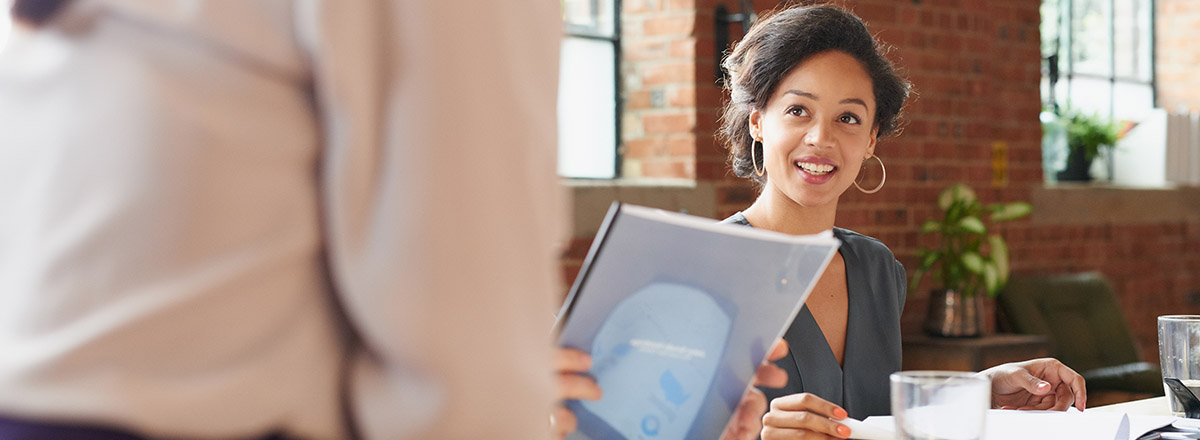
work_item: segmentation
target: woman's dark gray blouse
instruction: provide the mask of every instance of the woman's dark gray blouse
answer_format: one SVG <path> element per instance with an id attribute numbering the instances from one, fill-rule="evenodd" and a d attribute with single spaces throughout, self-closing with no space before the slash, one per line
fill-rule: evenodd
<path id="1" fill-rule="evenodd" d="M 899 321 L 906 297 L 906 275 L 903 267 L 888 248 L 878 240 L 842 228 L 833 228 L 834 235 L 842 242 L 839 251 L 845 262 L 848 293 L 848 314 L 843 365 L 839 365 L 822 332 L 807 306 L 803 307 L 784 336 L 791 353 L 775 363 L 789 373 L 789 383 L 782 389 L 762 388 L 768 399 L 803 392 L 811 393 L 843 407 L 851 416 L 860 420 L 869 416 L 890 414 L 889 391 L 889 375 L 901 368 L 901 345 Z M 751 226 L 740 212 L 723 221 Z"/>

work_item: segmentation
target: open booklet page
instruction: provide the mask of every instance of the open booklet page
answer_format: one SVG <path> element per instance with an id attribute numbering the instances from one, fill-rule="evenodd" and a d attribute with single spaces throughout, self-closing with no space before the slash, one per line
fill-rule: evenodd
<path id="1" fill-rule="evenodd" d="M 576 414 L 580 426 L 568 439 L 646 438 L 665 439 L 716 439 L 720 435 L 757 368 L 776 339 L 780 338 L 839 246 L 832 234 L 798 237 L 637 206 L 614 204 L 564 305 L 558 324 L 560 345 L 590 353 L 594 360 L 590 372 L 605 393 L 600 401 L 570 401 L 567 406 Z"/>
<path id="2" fill-rule="evenodd" d="M 988 411 L 985 423 L 983 440 L 1006 440 L 1010 439 L 1033 440 L 1082 439 L 1117 440 L 1136 440 L 1144 434 L 1172 423 L 1177 418 L 1172 416 L 1138 415 L 1116 412 L 1092 410 L 1082 412 L 1074 408 L 1064 411 L 1026 411 L 993 409 Z M 896 430 L 894 418 L 890 416 L 866 418 L 865 423 L 873 426 L 889 430 Z M 852 433 L 850 438 L 859 438 Z M 943 423 L 953 421 L 943 419 Z"/>

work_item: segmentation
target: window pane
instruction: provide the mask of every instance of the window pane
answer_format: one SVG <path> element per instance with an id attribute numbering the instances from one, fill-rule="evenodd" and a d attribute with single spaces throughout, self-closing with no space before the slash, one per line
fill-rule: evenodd
<path id="1" fill-rule="evenodd" d="M 1113 117 L 1115 120 L 1144 121 L 1153 108 L 1153 90 L 1149 84 L 1139 83 L 1117 82 L 1114 87 L 1113 98 Z"/>
<path id="2" fill-rule="evenodd" d="M 615 33 L 614 19 L 615 15 L 615 5 L 614 0 L 561 0 L 565 28 L 568 33 L 601 36 L 613 37 Z"/>
<path id="3" fill-rule="evenodd" d="M 1060 9 L 1062 6 L 1058 0 L 1044 0 L 1040 8 L 1040 14 L 1041 18 L 1040 29 L 1042 44 L 1042 56 L 1046 57 L 1054 54 L 1058 51 L 1061 16 Z"/>
<path id="4" fill-rule="evenodd" d="M 1040 90 L 1042 99 L 1042 103 L 1043 107 L 1048 107 L 1052 105 L 1056 100 L 1052 100 L 1049 92 L 1049 88 L 1050 82 L 1048 77 L 1044 73 L 1040 81 Z"/>
<path id="5" fill-rule="evenodd" d="M 1064 78 L 1060 78 L 1056 85 L 1054 92 L 1055 102 L 1063 109 L 1071 108 L 1072 103 L 1071 102 L 1069 93 L 1070 89 L 1070 81 Z"/>
<path id="6" fill-rule="evenodd" d="M 1150 38 L 1149 5 L 1146 0 L 1115 0 L 1115 27 L 1114 42 L 1116 76 L 1128 79 L 1149 81 L 1150 71 Z"/>
<path id="7" fill-rule="evenodd" d="M 1154 53 L 1153 38 L 1154 28 L 1152 11 L 1153 7 L 1153 0 L 1136 0 L 1138 6 L 1136 15 L 1138 26 L 1138 43 L 1137 54 L 1139 69 L 1136 78 L 1142 81 L 1149 82 L 1153 81 L 1153 65 Z"/>
<path id="8" fill-rule="evenodd" d="M 1070 93 L 1068 108 L 1086 113 L 1106 116 L 1110 114 L 1111 105 L 1112 85 L 1110 81 L 1105 79 L 1081 78 L 1077 77 L 1070 81 L 1069 89 Z"/>
<path id="9" fill-rule="evenodd" d="M 615 178 L 616 142 L 616 101 L 614 63 L 615 52 L 613 43 L 609 41 L 568 37 L 562 40 L 558 108 L 559 149 L 558 168 L 560 175 L 567 177 L 590 178 Z"/>
<path id="10" fill-rule="evenodd" d="M 1111 31 L 1108 19 L 1108 10 L 1109 0 L 1073 0 L 1073 15 L 1071 19 L 1071 50 L 1072 63 L 1071 68 L 1072 72 L 1109 76 L 1111 72 L 1111 50 L 1110 39 Z"/>

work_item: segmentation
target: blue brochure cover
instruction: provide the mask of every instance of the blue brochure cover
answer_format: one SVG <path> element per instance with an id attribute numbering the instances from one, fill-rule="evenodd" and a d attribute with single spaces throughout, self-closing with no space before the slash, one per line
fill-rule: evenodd
<path id="1" fill-rule="evenodd" d="M 579 427 L 568 439 L 717 439 L 774 340 L 781 338 L 840 244 L 831 233 L 813 236 L 793 236 L 633 205 L 614 203 L 564 304 L 557 323 L 560 345 L 590 353 L 594 361 L 590 373 L 605 392 L 600 401 L 567 401 L 567 405 L 578 417 Z"/>

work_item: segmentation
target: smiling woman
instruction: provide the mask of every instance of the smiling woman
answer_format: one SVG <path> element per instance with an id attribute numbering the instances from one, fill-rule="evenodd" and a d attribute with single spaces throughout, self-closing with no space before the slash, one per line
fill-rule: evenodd
<path id="1" fill-rule="evenodd" d="M 888 48 L 875 40 L 859 17 L 836 6 L 822 5 L 783 9 L 756 23 L 723 63 L 730 75 L 730 98 L 723 116 L 721 133 L 736 175 L 753 179 L 761 185 L 761 193 L 751 206 L 725 221 L 790 234 L 813 234 L 831 229 L 842 244 L 784 337 L 792 353 L 776 363 L 788 373 L 789 381 L 783 389 L 763 391 L 773 400 L 763 422 L 762 438 L 845 438 L 852 434 L 849 427 L 835 421 L 890 413 L 888 376 L 902 367 L 899 320 L 906 298 L 906 272 L 890 250 L 880 241 L 834 226 L 839 198 L 855 183 L 866 160 L 885 161 L 876 155 L 879 140 L 898 132 L 900 113 L 911 87 L 884 56 Z M 1042 359 L 1020 364 L 1007 364 L 984 371 L 993 380 L 993 402 L 1008 402 L 1008 406 L 1063 410 L 1071 403 L 1084 408 L 1083 378 L 1054 359 Z M 857 188 L 873 194 L 883 183 L 870 189 Z"/>
<path id="2" fill-rule="evenodd" d="M 853 185 L 865 160 L 875 155 L 878 139 L 896 132 L 901 107 L 908 94 L 909 83 L 897 74 L 861 21 L 849 12 L 831 5 L 785 9 L 757 23 L 724 62 L 730 74 L 731 99 L 725 110 L 722 131 L 735 173 L 761 183 L 761 194 L 750 207 L 725 221 L 791 234 L 812 234 L 831 229 L 843 244 L 784 337 L 794 354 L 777 364 L 791 376 L 785 389 L 763 391 L 788 413 L 771 412 L 765 420 L 764 438 L 808 432 L 847 436 L 846 428 L 828 419 L 888 414 L 887 376 L 900 368 L 899 318 L 905 299 L 905 272 L 890 250 L 879 241 L 834 226 L 839 197 Z M 780 425 L 774 417 L 807 419 L 819 413 L 818 421 L 807 425 Z"/>

